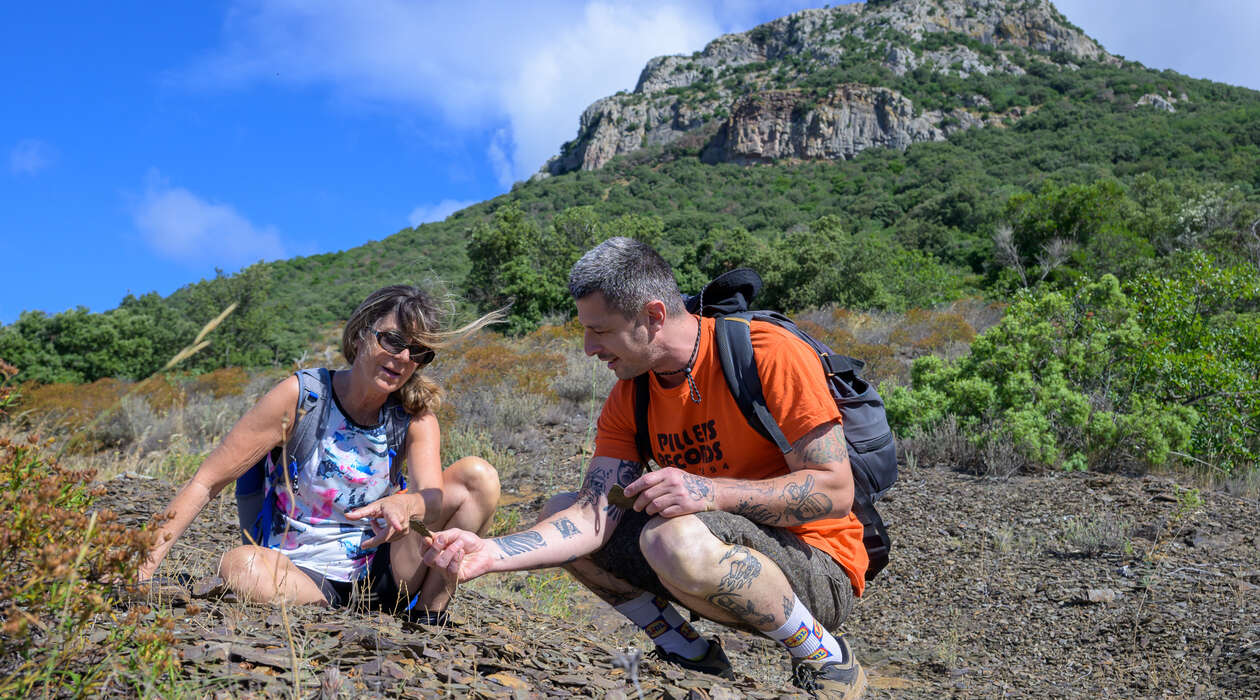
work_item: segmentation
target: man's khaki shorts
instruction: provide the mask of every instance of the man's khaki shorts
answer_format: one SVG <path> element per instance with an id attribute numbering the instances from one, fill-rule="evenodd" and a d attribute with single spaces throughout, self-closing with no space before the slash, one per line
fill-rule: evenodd
<path id="1" fill-rule="evenodd" d="M 818 621 L 831 631 L 837 631 L 850 614 L 854 603 L 854 594 L 851 583 L 844 569 L 827 554 L 811 547 L 790 531 L 756 523 L 740 515 L 723 512 L 701 512 L 695 514 L 717 538 L 728 544 L 743 546 L 761 553 L 777 565 L 791 584 L 796 595 Z M 626 512 L 605 546 L 591 555 L 592 562 L 635 587 L 677 601 L 663 585 L 644 557 L 639 545 L 639 534 L 653 516 L 632 510 Z"/>

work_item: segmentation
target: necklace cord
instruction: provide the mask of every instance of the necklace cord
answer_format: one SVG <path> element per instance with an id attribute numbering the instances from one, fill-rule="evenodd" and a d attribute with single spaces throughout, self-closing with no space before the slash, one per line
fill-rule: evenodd
<path id="1" fill-rule="evenodd" d="M 698 355 L 698 350 L 700 342 L 702 329 L 702 323 L 701 319 L 697 319 L 697 332 L 694 346 L 690 357 L 687 364 L 682 368 L 664 372 L 654 372 L 658 377 L 667 376 L 680 373 L 685 373 L 689 388 L 689 396 L 691 401 L 695 403 L 700 403 L 702 398 L 692 374 L 693 367 Z"/>

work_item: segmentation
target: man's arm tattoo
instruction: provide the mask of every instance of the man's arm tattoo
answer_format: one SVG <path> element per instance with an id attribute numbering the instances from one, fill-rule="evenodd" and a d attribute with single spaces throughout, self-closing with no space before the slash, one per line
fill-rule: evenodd
<path id="1" fill-rule="evenodd" d="M 782 518 L 782 516 L 774 513 L 770 508 L 762 504 L 756 503 L 749 499 L 741 499 L 733 510 L 733 513 L 744 517 L 757 523 L 772 524 L 778 523 Z"/>
<path id="2" fill-rule="evenodd" d="M 800 522 L 807 522 L 824 517 L 832 511 L 833 503 L 829 497 L 822 493 L 814 490 L 814 479 L 812 475 L 807 475 L 803 483 L 789 483 L 784 487 L 782 497 L 785 503 L 785 515 Z"/>
<path id="3" fill-rule="evenodd" d="M 589 469 L 577 498 L 577 506 L 594 506 L 597 502 L 599 497 L 608 491 L 608 474 L 604 469 L 592 468 Z"/>
<path id="4" fill-rule="evenodd" d="M 617 469 L 617 478 L 616 483 L 624 486 L 628 485 L 638 478 L 644 470 L 644 464 L 629 460 L 621 460 Z"/>
<path id="5" fill-rule="evenodd" d="M 546 546 L 543 536 L 539 533 L 532 531 L 526 531 L 521 533 L 511 534 L 491 539 L 503 553 L 505 558 L 533 551 Z"/>
<path id="6" fill-rule="evenodd" d="M 551 523 L 560 533 L 564 539 L 568 539 L 576 535 L 580 534 L 580 529 L 567 517 Z"/>
<path id="7" fill-rule="evenodd" d="M 849 456 L 843 434 L 843 430 L 840 425 L 831 424 L 812 431 L 796 443 L 793 447 L 800 450 L 801 457 L 806 465 L 819 465 L 831 463 L 848 464 Z"/>

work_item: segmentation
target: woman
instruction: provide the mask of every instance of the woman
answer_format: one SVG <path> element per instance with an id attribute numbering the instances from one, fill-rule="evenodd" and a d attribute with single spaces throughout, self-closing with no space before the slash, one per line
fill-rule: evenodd
<path id="1" fill-rule="evenodd" d="M 450 597 L 440 573 L 430 576 L 421 561 L 422 535 L 409 529 L 412 518 L 420 518 L 432 531 L 455 527 L 485 533 L 500 495 L 496 470 L 482 459 L 467 456 L 443 471 L 439 455 L 440 433 L 435 414 L 442 390 L 420 371 L 446 342 L 500 319 L 501 313 L 490 314 L 456 331 L 441 331 L 440 310 L 429 295 L 414 287 L 398 285 L 376 290 L 353 312 L 343 332 L 342 350 L 351 367 L 331 373 L 331 402 L 311 454 L 288 465 L 268 463 L 268 498 L 273 498 L 268 547 L 249 544 L 230 549 L 220 560 L 219 574 L 235 593 L 249 601 L 349 605 L 357 584 L 354 602 L 393 612 L 407 611 L 421 622 L 441 622 Z M 156 544 L 140 574 L 141 581 L 150 578 L 174 542 L 200 512 L 227 485 L 292 437 L 299 419 L 299 379 L 293 375 L 271 390 L 240 420 L 169 504 Z M 385 413 L 397 401 L 410 417 L 400 451 L 408 489 L 399 492 L 391 476 L 393 454 L 386 446 Z"/>

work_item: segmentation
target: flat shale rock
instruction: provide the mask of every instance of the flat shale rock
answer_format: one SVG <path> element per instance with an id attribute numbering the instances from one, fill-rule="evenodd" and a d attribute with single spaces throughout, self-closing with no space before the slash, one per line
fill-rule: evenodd
<path id="1" fill-rule="evenodd" d="M 880 510 L 895 541 L 890 565 L 867 589 L 845 629 L 870 681 L 867 698 L 1008 697 L 1260 697 L 1260 506 L 1253 500 L 1205 490 L 1201 509 L 1181 509 L 1177 485 L 1167 478 L 1055 474 L 995 481 L 936 467 L 909 468 Z M 542 697 L 667 698 L 802 698 L 790 684 L 788 656 L 770 641 L 701 622 L 701 633 L 721 636 L 737 672 L 735 681 L 724 681 L 642 657 L 635 677 L 613 661 L 630 647 L 646 653 L 652 644 L 605 605 L 582 592 L 565 619 L 536 614 L 529 603 L 490 596 L 476 582 L 461 587 L 451 611 L 455 624 L 447 627 L 418 626 L 387 615 L 308 607 L 279 608 L 238 603 L 211 576 L 219 554 L 238 543 L 234 508 L 215 502 L 192 525 L 164 563 L 161 583 L 115 596 L 123 607 L 140 601 L 172 614 L 184 671 L 205 683 L 208 697 Z M 117 479 L 101 504 L 135 525 L 145 521 L 174 493 L 172 486 L 148 479 Z M 554 483 L 555 475 L 523 473 L 505 480 L 504 489 L 526 492 L 532 483 Z M 530 523 L 544 497 L 528 502 L 520 520 Z M 562 463 L 555 455 L 540 457 L 539 463 Z M 1082 541 L 1092 531 L 1104 541 Z"/>

